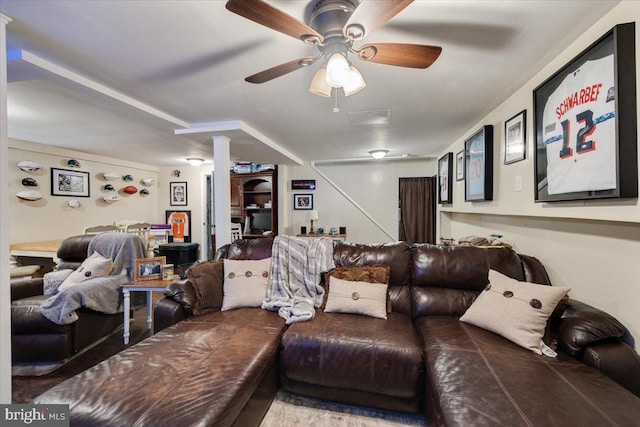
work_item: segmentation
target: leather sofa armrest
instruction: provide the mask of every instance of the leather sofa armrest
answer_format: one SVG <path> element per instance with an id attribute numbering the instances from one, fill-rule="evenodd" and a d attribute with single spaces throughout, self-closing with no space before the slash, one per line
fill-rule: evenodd
<path id="1" fill-rule="evenodd" d="M 604 342 L 621 342 L 623 337 L 627 334 L 627 330 L 617 319 L 603 311 L 575 300 L 570 299 L 557 327 L 557 337 L 558 343 L 561 347 L 572 355 L 578 357 L 589 347 Z"/>
<path id="2" fill-rule="evenodd" d="M 25 298 L 39 295 L 43 295 L 43 278 L 31 278 L 29 279 L 17 279 L 11 280 L 10 285 L 11 301 L 17 300 Z"/>
<path id="3" fill-rule="evenodd" d="M 601 371 L 629 390 L 640 398 L 640 357 L 632 347 L 625 343 L 619 342 L 607 342 L 605 343 L 597 344 L 587 347 L 584 351 L 582 359 L 584 363 Z"/>
<path id="4" fill-rule="evenodd" d="M 154 334 L 187 318 L 184 307 L 178 302 L 169 298 L 162 298 L 156 305 L 154 309 Z"/>

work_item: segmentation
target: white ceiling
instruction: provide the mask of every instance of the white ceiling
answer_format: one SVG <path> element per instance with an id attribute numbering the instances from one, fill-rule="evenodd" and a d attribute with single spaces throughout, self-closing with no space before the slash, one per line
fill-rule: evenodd
<path id="1" fill-rule="evenodd" d="M 233 157 L 261 163 L 292 163 L 292 159 L 317 160 L 360 158 L 376 147 L 388 149 L 391 155 L 434 156 L 461 136 L 537 72 L 619 1 L 488 1 L 418 0 L 360 43 L 393 42 L 438 45 L 444 49 L 437 62 L 425 71 L 354 61 L 367 83 L 367 89 L 348 98 L 339 96 L 340 113 L 332 113 L 335 100 L 312 95 L 307 89 L 319 63 L 260 85 L 246 83 L 243 78 L 286 61 L 317 53 L 315 48 L 226 11 L 224 1 L 189 1 L 1 0 L 0 11 L 14 20 L 7 27 L 7 48 L 25 50 L 48 63 L 88 79 L 176 120 L 163 119 L 31 65 L 9 68 L 8 108 L 9 137 L 161 166 L 179 165 L 187 156 L 203 157 L 212 162 L 212 132 L 175 135 L 174 130 L 206 124 L 220 127 L 220 122 L 240 122 L 253 132 L 234 131 L 214 133 L 230 135 Z M 390 125 L 352 126 L 348 112 L 391 109 Z M 268 2 L 304 22 L 312 2 L 274 0 Z M 271 147 L 280 147 L 291 155 L 283 155 Z"/>

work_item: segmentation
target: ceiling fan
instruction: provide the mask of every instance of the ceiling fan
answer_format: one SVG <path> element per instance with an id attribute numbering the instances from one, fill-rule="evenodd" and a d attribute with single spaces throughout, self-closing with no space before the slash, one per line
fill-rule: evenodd
<path id="1" fill-rule="evenodd" d="M 249 83 L 263 83 L 310 65 L 322 58 L 326 58 L 326 62 L 313 78 L 310 91 L 318 95 L 330 97 L 332 88 L 342 88 L 346 96 L 356 93 L 366 86 L 360 73 L 348 60 L 348 55 L 352 54 L 361 60 L 382 64 L 414 68 L 426 68 L 435 62 L 441 52 L 441 47 L 425 45 L 398 43 L 373 43 L 354 48 L 353 43 L 362 39 L 384 24 L 408 6 L 414 0 L 319 0 L 315 5 L 310 15 L 309 26 L 262 0 L 229 0 L 225 7 L 232 12 L 272 29 L 317 47 L 320 52 L 317 56 L 307 56 L 278 65 L 245 78 Z"/>

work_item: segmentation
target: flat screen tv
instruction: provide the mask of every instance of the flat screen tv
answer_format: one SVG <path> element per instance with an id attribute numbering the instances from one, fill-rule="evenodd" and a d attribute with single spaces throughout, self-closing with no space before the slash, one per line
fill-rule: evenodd
<path id="1" fill-rule="evenodd" d="M 255 212 L 251 214 L 251 226 L 252 232 L 260 232 L 271 231 L 271 212 Z"/>

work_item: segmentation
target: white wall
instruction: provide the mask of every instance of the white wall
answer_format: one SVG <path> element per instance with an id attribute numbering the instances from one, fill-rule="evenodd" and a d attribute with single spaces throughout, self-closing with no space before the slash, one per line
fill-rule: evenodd
<path id="1" fill-rule="evenodd" d="M 163 184 L 159 178 L 157 167 L 138 163 L 121 161 L 70 150 L 66 150 L 24 141 L 9 139 L 9 173 L 10 243 L 18 243 L 62 239 L 73 235 L 82 234 L 84 227 L 89 226 L 112 224 L 118 220 L 140 220 L 154 223 L 160 220 L 158 208 L 158 190 Z M 90 197 L 51 196 L 51 168 L 69 169 L 66 162 L 70 159 L 77 159 L 82 167 L 76 170 L 90 173 Z M 103 188 L 106 183 L 113 184 L 122 200 L 110 204 L 103 201 L 102 197 L 111 193 L 105 192 Z M 26 201 L 16 198 L 16 193 L 25 190 L 36 190 L 42 194 L 43 198 L 37 201 Z M 40 163 L 42 169 L 36 172 L 24 172 L 17 167 L 17 163 L 24 160 L 31 160 Z M 131 182 L 120 180 L 106 181 L 101 174 L 110 170 L 121 175 L 131 174 L 135 180 Z M 128 185 L 135 185 L 138 189 L 147 188 L 151 194 L 144 197 L 138 193 L 131 195 L 126 194 L 121 190 Z M 24 187 L 21 182 L 24 177 L 33 177 L 38 183 L 38 187 Z M 154 178 L 158 184 L 146 187 L 139 182 L 145 178 Z M 66 203 L 71 199 L 78 199 L 82 205 L 78 208 L 71 208 Z"/>
<path id="2" fill-rule="evenodd" d="M 319 174 L 309 165 L 290 168 L 289 178 L 285 183 L 287 191 L 284 195 L 289 206 L 280 211 L 282 217 L 286 217 L 284 234 L 299 234 L 301 226 L 310 226 L 306 211 L 293 209 L 293 194 L 309 193 L 314 195 L 314 208 L 319 212 L 319 220 L 315 222 L 315 227 L 323 227 L 327 233 L 331 227 L 347 226 L 347 241 L 363 243 L 379 243 L 398 240 L 398 190 L 400 177 L 410 177 L 433 176 L 436 172 L 436 159 L 390 159 L 381 161 L 341 162 L 316 164 Z M 315 179 L 317 188 L 313 191 L 291 191 L 291 179 Z M 366 212 L 367 216 L 352 204 L 349 197 Z M 335 188 L 325 177 L 345 193 L 347 197 Z"/>
<path id="3" fill-rule="evenodd" d="M 488 202 L 464 203 L 464 181 L 454 183 L 453 205 L 441 207 L 441 228 L 443 236 L 458 238 L 472 234 L 484 236 L 495 232 L 503 235 L 506 242 L 513 243 L 520 252 L 535 256 L 542 260 L 550 274 L 553 284 L 572 287 L 571 296 L 604 309 L 615 316 L 627 326 L 636 340 L 640 340 L 640 317 L 636 316 L 640 305 L 638 281 L 640 273 L 640 205 L 637 200 L 609 200 L 555 203 L 534 203 L 533 121 L 532 90 L 618 23 L 636 21 L 636 61 L 640 61 L 640 9 L 638 1 L 623 1 L 500 106 L 491 112 L 445 151 L 456 153 L 463 148 L 464 140 L 484 124 L 494 125 L 494 201 Z M 527 157 L 524 161 L 503 166 L 504 152 L 503 122 L 523 109 L 527 109 Z M 515 178 L 522 176 L 522 191 L 515 191 Z M 640 73 L 637 73 L 637 93 L 640 106 Z"/>

